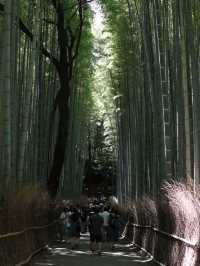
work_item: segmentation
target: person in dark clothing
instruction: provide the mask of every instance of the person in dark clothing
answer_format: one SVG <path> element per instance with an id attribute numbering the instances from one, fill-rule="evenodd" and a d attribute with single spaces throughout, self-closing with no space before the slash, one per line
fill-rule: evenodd
<path id="1" fill-rule="evenodd" d="M 119 214 L 116 212 L 112 211 L 110 215 L 109 224 L 109 230 L 110 234 L 109 239 L 111 243 L 111 248 L 113 251 L 114 247 L 114 243 L 118 241 L 119 237 L 120 223 Z"/>
<path id="2" fill-rule="evenodd" d="M 81 212 L 81 233 L 86 233 L 87 231 L 87 223 L 88 209 L 86 207 L 82 207 Z"/>
<path id="3" fill-rule="evenodd" d="M 70 227 L 70 234 L 71 238 L 70 241 L 72 245 L 72 249 L 73 249 L 79 246 L 80 234 L 81 230 L 81 226 L 80 213 L 77 208 L 73 208 L 72 211 L 72 213 L 70 217 L 69 216 L 71 226 Z"/>
<path id="4" fill-rule="evenodd" d="M 92 252 L 93 253 L 97 252 L 100 256 L 101 254 L 102 245 L 102 241 L 103 235 L 102 237 L 103 223 L 103 219 L 99 214 L 99 209 L 96 207 L 95 207 L 93 212 L 91 212 L 89 218 L 88 225 L 90 236 L 90 248 Z"/>

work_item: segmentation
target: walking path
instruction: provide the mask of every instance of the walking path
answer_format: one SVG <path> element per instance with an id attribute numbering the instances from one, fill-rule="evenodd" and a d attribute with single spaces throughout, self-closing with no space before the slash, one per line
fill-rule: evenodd
<path id="1" fill-rule="evenodd" d="M 111 251 L 107 250 L 103 251 L 101 256 L 97 255 L 92 255 L 89 249 L 89 236 L 84 234 L 81 238 L 80 246 L 77 250 L 72 250 L 68 247 L 66 243 L 60 244 L 56 244 L 52 245 L 48 252 L 45 252 L 39 256 L 35 257 L 31 265 L 34 266 L 80 266 L 78 265 L 85 266 L 122 266 L 120 265 L 127 266 L 142 266 L 140 265 L 149 266 L 157 266 L 150 257 L 145 256 L 145 254 L 140 254 L 135 251 L 134 247 L 126 244 L 117 244 L 115 250 Z"/>

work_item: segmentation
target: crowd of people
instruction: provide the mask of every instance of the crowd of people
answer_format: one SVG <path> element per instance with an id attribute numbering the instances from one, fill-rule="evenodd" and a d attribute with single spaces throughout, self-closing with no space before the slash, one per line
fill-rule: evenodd
<path id="1" fill-rule="evenodd" d="M 90 249 L 93 254 L 98 254 L 100 255 L 103 249 L 114 249 L 114 245 L 119 238 L 120 232 L 122 225 L 122 220 L 118 211 L 117 208 L 110 206 L 109 201 L 103 200 L 104 201 L 93 200 L 89 199 L 87 204 L 82 205 L 70 203 L 64 205 L 60 211 L 59 218 L 59 225 L 57 235 L 60 241 L 65 242 L 73 249 L 77 249 L 80 243 L 80 238 L 81 234 L 89 233 L 90 239 Z"/>

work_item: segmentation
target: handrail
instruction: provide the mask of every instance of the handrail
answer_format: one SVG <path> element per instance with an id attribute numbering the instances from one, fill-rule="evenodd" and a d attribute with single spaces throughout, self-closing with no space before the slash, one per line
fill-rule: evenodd
<path id="1" fill-rule="evenodd" d="M 60 220 L 56 220 L 51 223 L 46 225 L 40 226 L 35 226 L 29 227 L 17 232 L 8 233 L 1 235 L 0 236 L 0 240 L 5 238 L 17 236 L 25 233 L 28 231 L 35 230 L 39 230 L 47 228 L 52 226 Z"/>
<path id="2" fill-rule="evenodd" d="M 162 230 L 156 228 L 150 225 L 142 225 L 131 223 L 134 226 L 132 227 L 137 227 L 149 229 L 153 231 L 161 234 L 174 239 L 174 240 L 182 242 L 191 247 L 195 249 L 199 249 L 199 245 L 196 244 L 183 238 L 173 234 L 168 233 Z"/>
<path id="3" fill-rule="evenodd" d="M 19 262 L 20 263 L 15 264 L 15 266 L 20 266 L 27 265 L 35 255 L 39 253 L 43 250 L 45 249 L 46 245 L 36 250 L 23 261 Z"/>
<path id="4" fill-rule="evenodd" d="M 137 244 L 138 243 L 132 243 L 141 250 L 143 251 L 151 257 L 154 262 L 160 266 L 166 266 L 166 265 L 162 263 L 155 259 L 153 255 L 143 247 Z"/>
<path id="5" fill-rule="evenodd" d="M 155 259 L 156 258 L 152 255 L 154 254 L 152 254 L 143 247 L 139 245 L 133 241 L 134 242 L 130 242 L 141 250 L 143 251 L 150 256 L 150 259 L 151 257 L 153 261 L 160 266 L 166 266 L 166 265 L 162 263 Z M 121 240 L 125 238 L 125 234 L 124 233 L 120 239 Z M 136 226 L 139 227 L 143 227 L 139 225 L 138 225 Z M 150 228 L 150 226 L 145 226 L 148 228 Z M 131 223 L 133 224 L 131 225 L 136 225 L 136 224 Z"/>

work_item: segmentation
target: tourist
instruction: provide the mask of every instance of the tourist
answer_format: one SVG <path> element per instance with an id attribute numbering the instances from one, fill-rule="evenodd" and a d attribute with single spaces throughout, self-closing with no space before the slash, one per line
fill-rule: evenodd
<path id="1" fill-rule="evenodd" d="M 66 208 L 63 208 L 59 218 L 59 233 L 58 231 L 60 241 L 63 242 L 64 242 L 64 238 L 66 230 Z"/>
<path id="2" fill-rule="evenodd" d="M 80 214 L 79 209 L 74 207 L 72 210 L 72 213 L 70 217 L 69 216 L 70 228 L 70 234 L 69 234 L 71 238 L 70 237 L 70 241 L 69 241 L 72 247 L 72 249 L 77 248 L 79 245 L 80 238 L 81 226 Z"/>
<path id="3" fill-rule="evenodd" d="M 94 208 L 90 213 L 90 215 L 88 220 L 88 224 L 90 235 L 90 248 L 93 254 L 95 254 L 96 251 L 98 255 L 101 255 L 102 249 L 102 238 L 103 222 L 104 222 L 102 217 L 99 215 L 99 211 L 98 207 L 94 207 Z"/>
<path id="4" fill-rule="evenodd" d="M 108 241 L 108 237 L 109 223 L 109 216 L 110 218 L 109 208 L 107 207 L 102 207 L 99 213 L 100 215 L 103 219 L 103 241 L 106 242 Z"/>
<path id="5" fill-rule="evenodd" d="M 81 233 L 86 233 L 87 231 L 87 222 L 88 210 L 89 209 L 85 206 L 81 208 Z"/>
<path id="6" fill-rule="evenodd" d="M 114 250 L 114 246 L 115 242 L 117 242 L 119 238 L 120 224 L 120 219 L 119 219 L 120 217 L 117 211 L 113 210 L 112 210 L 110 214 L 109 225 L 109 239 L 111 243 L 111 249 Z"/>

